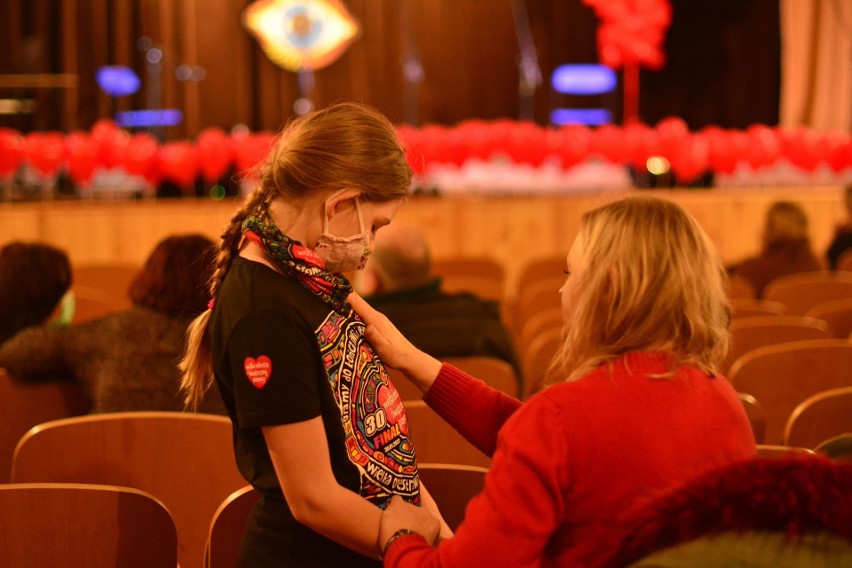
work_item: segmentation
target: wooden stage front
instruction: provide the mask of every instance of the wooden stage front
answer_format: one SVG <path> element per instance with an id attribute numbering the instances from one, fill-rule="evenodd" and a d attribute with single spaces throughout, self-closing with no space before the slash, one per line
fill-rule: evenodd
<path id="1" fill-rule="evenodd" d="M 782 199 L 799 202 L 809 215 L 813 247 L 821 256 L 831 239 L 834 225 L 845 216 L 841 186 L 802 187 L 692 190 L 639 190 L 562 195 L 496 196 L 475 195 L 419 196 L 411 198 L 394 221 L 420 227 L 428 234 L 435 258 L 458 256 L 488 256 L 500 261 L 506 269 L 510 294 L 521 268 L 535 258 L 566 254 L 576 233 L 581 214 L 588 209 L 629 194 L 648 193 L 678 202 L 695 216 L 717 246 L 724 263 L 732 263 L 757 252 L 765 213 L 771 202 Z M 197 232 L 216 238 L 237 206 L 234 200 L 146 200 L 140 201 L 73 201 L 0 203 L 0 245 L 13 240 L 46 241 L 67 250 L 74 264 L 103 263 L 141 263 L 159 240 L 170 234 Z"/>

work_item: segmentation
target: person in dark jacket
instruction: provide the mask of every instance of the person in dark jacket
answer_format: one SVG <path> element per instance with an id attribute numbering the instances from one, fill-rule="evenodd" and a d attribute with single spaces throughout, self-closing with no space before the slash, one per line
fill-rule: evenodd
<path id="1" fill-rule="evenodd" d="M 436 358 L 475 356 L 487 356 L 503 360 L 512 365 L 520 381 L 522 376 L 519 360 L 511 335 L 501 320 L 500 304 L 468 292 L 448 293 L 441 289 L 441 278 L 431 273 L 431 255 L 425 234 L 413 227 L 393 223 L 376 236 L 375 249 L 360 277 L 359 287 L 370 303 L 385 314 L 415 346 Z"/>

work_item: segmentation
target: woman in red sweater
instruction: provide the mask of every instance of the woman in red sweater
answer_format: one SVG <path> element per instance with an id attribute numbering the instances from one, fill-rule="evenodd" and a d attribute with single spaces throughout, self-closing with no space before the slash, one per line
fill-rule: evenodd
<path id="1" fill-rule="evenodd" d="M 678 485 L 711 468 L 755 456 L 755 442 L 746 416 L 733 388 L 716 370 L 728 346 L 729 309 L 725 293 L 725 273 L 706 234 L 688 213 L 670 201 L 636 196 L 609 204 L 584 214 L 579 234 L 567 258 L 566 281 L 561 290 L 565 338 L 549 372 L 548 387 L 523 404 L 416 349 L 379 313 L 354 294 L 350 300 L 367 324 L 366 334 L 386 364 L 401 369 L 424 394 L 424 400 L 473 444 L 494 458 L 483 492 L 472 500 L 454 537 L 430 544 L 439 522 L 422 509 L 393 498 L 382 518 L 379 539 L 386 567 L 425 566 L 594 566 L 602 551 L 598 548 L 620 512 L 632 503 Z"/>

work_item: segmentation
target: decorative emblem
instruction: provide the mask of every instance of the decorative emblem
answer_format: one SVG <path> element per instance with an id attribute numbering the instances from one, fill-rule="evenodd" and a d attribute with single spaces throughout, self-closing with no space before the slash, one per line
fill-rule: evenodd
<path id="1" fill-rule="evenodd" d="M 290 71 L 317 70 L 334 62 L 359 35 L 359 26 L 340 0 L 257 0 L 246 8 L 243 14 L 244 25 L 254 35 L 269 58 L 278 65 Z"/>

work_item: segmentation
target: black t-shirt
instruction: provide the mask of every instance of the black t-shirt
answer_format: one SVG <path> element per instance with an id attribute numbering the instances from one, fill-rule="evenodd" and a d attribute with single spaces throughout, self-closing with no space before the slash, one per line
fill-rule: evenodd
<path id="1" fill-rule="evenodd" d="M 293 278 L 286 277 L 262 264 L 235 257 L 218 293 L 209 328 L 216 382 L 234 426 L 236 462 L 242 474 L 262 495 L 250 518 L 241 549 L 241 566 L 375 566 L 379 563 L 332 542 L 294 520 L 281 491 L 260 427 L 301 422 L 321 415 L 327 436 L 331 464 L 337 482 L 382 508 L 394 493 L 413 503 L 420 503 L 419 481 L 413 445 L 408 435 L 408 425 L 402 401 L 376 354 L 363 335 L 364 325 L 351 310 L 345 316 L 337 313 Z"/>

